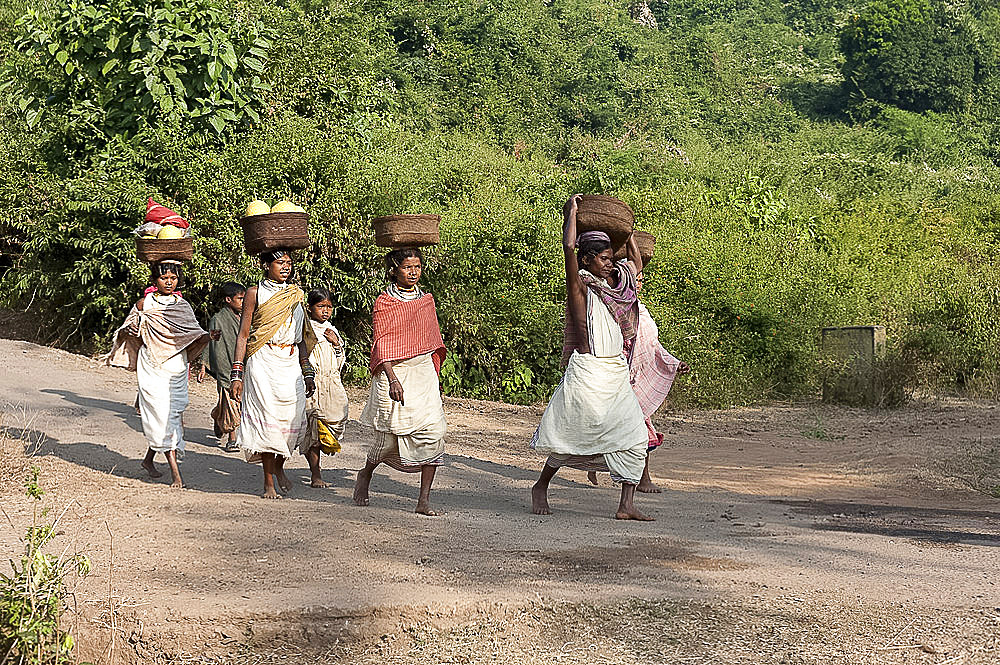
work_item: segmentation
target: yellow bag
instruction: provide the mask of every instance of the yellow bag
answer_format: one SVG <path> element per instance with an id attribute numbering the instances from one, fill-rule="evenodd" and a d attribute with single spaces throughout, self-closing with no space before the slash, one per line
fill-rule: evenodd
<path id="1" fill-rule="evenodd" d="M 320 450 L 324 453 L 332 455 L 341 451 L 341 445 L 322 419 L 317 419 L 317 428 Z"/>

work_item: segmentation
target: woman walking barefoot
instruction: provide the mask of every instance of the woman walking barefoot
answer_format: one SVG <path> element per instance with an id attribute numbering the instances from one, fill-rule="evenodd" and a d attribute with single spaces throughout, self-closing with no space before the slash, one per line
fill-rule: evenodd
<path id="1" fill-rule="evenodd" d="M 635 489 L 641 478 L 646 456 L 647 432 L 643 415 L 630 383 L 626 347 L 634 343 L 638 321 L 638 307 L 635 292 L 635 275 L 642 267 L 636 242 L 630 237 L 628 247 L 629 261 L 614 262 L 610 238 L 604 232 L 588 232 L 577 237 L 576 214 L 581 195 L 574 195 L 564 207 L 564 253 L 567 290 L 567 317 L 564 355 L 569 355 L 565 374 L 547 406 L 532 443 L 535 449 L 550 453 L 538 480 L 532 488 L 532 513 L 544 515 L 552 514 L 547 499 L 548 484 L 562 465 L 585 470 L 609 471 L 613 480 L 622 484 L 620 501 L 615 518 L 647 521 L 652 519 L 639 511 L 634 504 Z"/>
<path id="2" fill-rule="evenodd" d="M 282 466 L 298 447 L 306 432 L 306 400 L 315 390 L 314 371 L 307 359 L 316 341 L 311 326 L 305 325 L 304 293 L 289 281 L 295 272 L 290 251 L 278 250 L 260 256 L 264 279 L 246 291 L 233 363 L 231 390 L 233 399 L 241 403 L 241 421 L 237 436 L 237 445 L 243 449 L 248 463 L 262 462 L 264 478 L 264 498 L 274 499 L 281 498 L 275 490 L 275 481 L 283 493 L 290 492 L 291 486 Z"/>
<path id="3" fill-rule="evenodd" d="M 182 415 L 188 404 L 189 358 L 197 358 L 210 339 L 209 333 L 201 328 L 189 303 L 175 292 L 182 285 L 183 273 L 179 262 L 164 261 L 151 266 L 151 280 L 155 287 L 134 305 L 124 324 L 116 333 L 113 350 L 103 358 L 108 365 L 126 367 L 137 372 L 139 390 L 138 401 L 143 431 L 148 447 L 142 466 L 152 479 L 163 476 L 154 465 L 155 453 L 163 453 L 171 470 L 173 488 L 182 488 L 183 484 L 178 465 L 178 458 L 183 456 L 185 445 L 183 434 Z"/>
<path id="4" fill-rule="evenodd" d="M 423 291 L 418 285 L 422 270 L 422 254 L 418 248 L 404 248 L 389 252 L 386 257 L 387 275 L 391 283 L 376 300 L 373 312 L 373 344 L 370 364 L 373 380 L 369 398 L 360 418 L 360 423 L 375 428 L 374 442 L 368 447 L 366 465 L 359 472 L 354 491 L 355 504 L 368 506 L 370 484 L 375 469 L 383 462 L 400 471 L 421 474 L 420 492 L 415 512 L 431 516 L 437 515 L 429 506 L 429 496 L 436 469 L 443 462 L 445 433 L 447 429 L 438 376 L 446 352 L 440 332 L 433 295 Z"/>

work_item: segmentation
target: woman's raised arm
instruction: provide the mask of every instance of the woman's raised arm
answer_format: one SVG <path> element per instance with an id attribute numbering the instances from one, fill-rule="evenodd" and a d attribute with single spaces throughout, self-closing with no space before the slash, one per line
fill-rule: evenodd
<path id="1" fill-rule="evenodd" d="M 634 233 L 628 237 L 626 247 L 628 260 L 634 265 L 635 273 L 638 275 L 643 269 L 643 264 L 640 251 L 637 244 Z"/>
<path id="2" fill-rule="evenodd" d="M 580 340 L 578 351 L 584 353 L 589 351 L 589 340 L 587 336 L 586 289 L 579 275 L 579 268 L 576 251 L 577 227 L 577 212 L 579 203 L 582 198 L 580 194 L 575 194 L 564 205 L 563 243 L 566 277 L 567 307 L 568 324 L 574 328 L 576 340 Z"/>

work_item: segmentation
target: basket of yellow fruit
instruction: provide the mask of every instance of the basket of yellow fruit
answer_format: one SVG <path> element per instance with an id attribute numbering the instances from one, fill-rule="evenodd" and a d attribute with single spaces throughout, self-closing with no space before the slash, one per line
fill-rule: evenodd
<path id="1" fill-rule="evenodd" d="M 189 223 L 172 210 L 156 203 L 150 198 L 147 204 L 147 212 L 144 224 L 136 230 L 136 252 L 139 259 L 146 262 L 155 263 L 167 260 L 178 261 L 187 261 L 193 259 L 193 240 L 191 236 Z"/>
<path id="2" fill-rule="evenodd" d="M 311 244 L 308 233 L 308 222 L 310 217 L 303 208 L 289 201 L 281 201 L 271 208 L 265 201 L 255 200 L 248 207 L 245 214 L 240 221 L 243 231 L 246 253 L 253 255 L 281 249 L 294 250 L 307 248 Z"/>

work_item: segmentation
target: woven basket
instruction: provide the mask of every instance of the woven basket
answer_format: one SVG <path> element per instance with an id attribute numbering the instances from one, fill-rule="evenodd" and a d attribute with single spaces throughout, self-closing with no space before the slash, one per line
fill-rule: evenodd
<path id="1" fill-rule="evenodd" d="M 637 244 L 643 264 L 646 265 L 654 255 L 655 236 L 649 233 L 642 231 L 634 231 L 633 234 Z M 627 258 L 627 246 L 624 246 L 617 250 L 614 257 L 616 261 Z"/>
<path id="2" fill-rule="evenodd" d="M 603 231 L 611 237 L 612 245 L 616 250 L 624 246 L 633 229 L 634 223 L 634 213 L 628 205 L 621 201 L 612 197 L 597 195 L 583 195 L 577 209 L 577 227 L 578 233 L 590 231 Z"/>
<path id="3" fill-rule="evenodd" d="M 240 221 L 243 231 L 246 254 L 255 255 L 281 249 L 291 250 L 304 249 L 311 245 L 308 232 L 308 222 L 310 217 L 307 213 L 289 212 L 269 213 L 244 217 Z"/>
<path id="4" fill-rule="evenodd" d="M 439 233 L 440 215 L 393 215 L 376 218 L 371 222 L 375 232 L 375 244 L 380 247 L 417 247 L 435 245 L 439 243 L 440 239 Z"/>
<path id="5" fill-rule="evenodd" d="M 193 259 L 193 239 L 189 237 L 172 239 L 136 238 L 136 252 L 139 259 L 144 262 L 155 263 L 166 260 L 187 261 Z"/>

